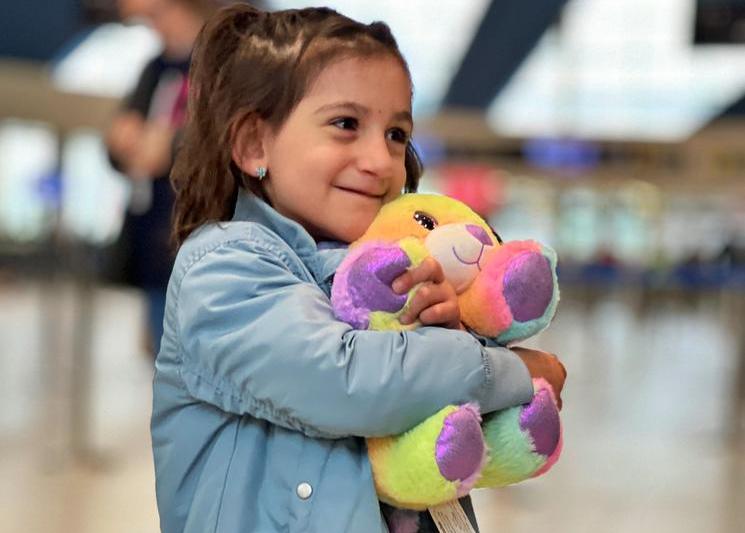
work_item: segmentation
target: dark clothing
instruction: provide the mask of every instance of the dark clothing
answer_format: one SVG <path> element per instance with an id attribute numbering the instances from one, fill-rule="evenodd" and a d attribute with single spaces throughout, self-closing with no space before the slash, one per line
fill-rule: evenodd
<path id="1" fill-rule="evenodd" d="M 172 269 L 174 257 L 170 244 L 170 224 L 174 195 L 167 174 L 152 181 L 152 198 L 150 208 L 142 213 L 127 212 L 123 226 L 122 237 L 126 243 L 127 250 L 126 267 L 128 282 L 135 286 L 147 289 L 162 288 L 164 295 Z"/>
<path id="2" fill-rule="evenodd" d="M 440 533 L 431 516 L 428 511 L 418 513 L 418 526 L 417 533 Z M 479 533 L 479 530 L 470 496 L 466 496 L 458 500 L 475 532 Z M 386 519 L 390 524 L 391 516 L 396 510 L 390 506 L 381 502 L 381 510 Z"/>
<path id="3" fill-rule="evenodd" d="M 135 88 L 126 99 L 124 105 L 124 110 L 139 112 L 144 118 L 153 119 L 166 116 L 170 116 L 178 127 L 183 124 L 186 103 L 185 94 L 181 92 L 181 82 L 188 75 L 189 65 L 189 58 L 179 61 L 173 61 L 160 55 L 149 62 L 144 69 Z M 174 98 L 169 99 L 164 94 L 159 101 L 153 101 L 156 92 L 164 82 L 174 82 L 178 84 L 177 93 Z"/>
<path id="4" fill-rule="evenodd" d="M 169 241 L 171 213 L 174 201 L 174 195 L 169 179 L 169 173 L 136 185 L 152 185 L 149 205 L 141 212 L 128 211 L 122 229 L 121 244 L 124 249 L 124 281 L 135 286 L 148 289 L 161 288 L 164 294 L 170 275 L 174 258 Z M 186 83 L 189 66 L 189 61 L 171 61 L 161 55 L 152 60 L 144 69 L 134 90 L 125 100 L 122 110 L 138 112 L 146 121 L 162 120 L 177 128 L 183 125 L 186 108 Z M 110 156 L 113 167 L 122 170 L 120 162 Z"/>

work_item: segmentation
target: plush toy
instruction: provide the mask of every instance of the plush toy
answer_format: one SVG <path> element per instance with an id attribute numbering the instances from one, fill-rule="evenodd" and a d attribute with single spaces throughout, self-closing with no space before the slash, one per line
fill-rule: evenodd
<path id="1" fill-rule="evenodd" d="M 332 289 L 332 304 L 337 317 L 358 329 L 405 330 L 416 328 L 419 324 L 403 325 L 398 321 L 418 287 L 413 288 L 406 296 L 392 292 L 391 283 L 408 268 L 418 266 L 428 255 L 436 258 L 458 295 L 462 321 L 469 329 L 502 345 L 529 337 L 546 327 L 553 316 L 558 300 L 555 252 L 533 241 L 503 242 L 484 220 L 463 204 L 443 195 L 407 194 L 384 206 L 365 234 L 350 246 L 350 252 L 337 270 Z M 471 404 L 447 406 L 402 435 L 368 439 L 368 450 L 379 499 L 398 508 L 421 510 L 464 496 L 474 487 L 496 487 L 514 483 L 545 473 L 557 460 L 562 446 L 560 418 L 553 391 L 545 380 L 534 380 L 534 397 L 529 404 L 481 416 L 477 405 Z"/>

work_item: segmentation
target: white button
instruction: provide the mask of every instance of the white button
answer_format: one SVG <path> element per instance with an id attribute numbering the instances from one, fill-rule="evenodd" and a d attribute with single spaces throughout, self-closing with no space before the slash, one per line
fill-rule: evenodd
<path id="1" fill-rule="evenodd" d="M 296 489 L 296 492 L 299 498 L 303 500 L 307 500 L 312 494 L 313 490 L 311 485 L 307 482 L 303 482 L 298 485 Z"/>
<path id="2" fill-rule="evenodd" d="M 299 498 L 303 500 L 307 500 L 312 494 L 313 490 L 311 485 L 307 482 L 303 482 L 298 485 L 296 489 L 296 492 Z"/>

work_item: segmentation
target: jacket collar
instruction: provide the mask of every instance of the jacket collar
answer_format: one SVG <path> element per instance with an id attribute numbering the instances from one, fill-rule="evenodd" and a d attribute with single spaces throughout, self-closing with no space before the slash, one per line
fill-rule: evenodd
<path id="1" fill-rule="evenodd" d="M 233 221 L 246 221 L 255 222 L 263 225 L 274 232 L 294 250 L 309 269 L 318 283 L 323 284 L 328 282 L 346 253 L 347 244 L 329 241 L 316 243 L 312 236 L 298 223 L 280 214 L 264 201 L 241 189 L 238 194 Z"/>

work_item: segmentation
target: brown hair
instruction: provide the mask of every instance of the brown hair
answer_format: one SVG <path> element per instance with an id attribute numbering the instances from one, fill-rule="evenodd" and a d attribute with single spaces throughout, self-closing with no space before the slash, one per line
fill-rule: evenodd
<path id="1" fill-rule="evenodd" d="M 243 3 L 222 9 L 207 22 L 197 40 L 192 58 L 187 123 L 171 176 L 176 195 L 172 233 L 174 242 L 180 245 L 193 230 L 205 223 L 229 220 L 232 216 L 238 192 L 241 187 L 263 197 L 256 180 L 247 180 L 232 161 L 232 135 L 238 124 L 252 116 L 265 121 L 275 132 L 281 127 L 320 71 L 333 61 L 344 57 L 389 54 L 398 59 L 408 75 L 408 67 L 388 26 L 381 22 L 364 25 L 327 8 L 312 8 L 266 13 Z M 422 171 L 421 163 L 410 142 L 406 150 L 406 192 L 415 192 Z"/>

